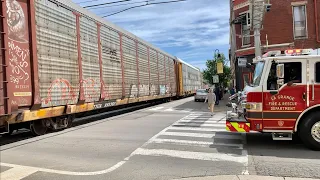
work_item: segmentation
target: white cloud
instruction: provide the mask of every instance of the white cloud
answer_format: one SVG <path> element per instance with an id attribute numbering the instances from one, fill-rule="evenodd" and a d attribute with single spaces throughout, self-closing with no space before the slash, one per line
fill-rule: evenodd
<path id="1" fill-rule="evenodd" d="M 205 60 L 212 58 L 212 49 L 219 49 L 224 52 L 227 52 L 229 41 L 229 2 L 224 0 L 190 0 L 183 2 L 157 5 L 153 5 L 132 9 L 107 18 L 107 19 L 147 41 L 165 50 L 174 55 L 179 57 L 196 66 L 201 67 L 205 66 Z M 98 14 L 102 13 L 106 14 L 114 12 L 133 6 L 132 4 L 127 6 L 119 6 L 96 9 L 92 9 L 92 11 Z M 102 0 L 90 3 L 93 4 L 106 2 L 106 0 Z M 168 0 L 153 0 L 153 2 L 159 2 L 166 1 Z M 143 0 L 133 0 L 133 2 L 140 2 Z M 138 5 L 142 4 L 134 4 Z"/>

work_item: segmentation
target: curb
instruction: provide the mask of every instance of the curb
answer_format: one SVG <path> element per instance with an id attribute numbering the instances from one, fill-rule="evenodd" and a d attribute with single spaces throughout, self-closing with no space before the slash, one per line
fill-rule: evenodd
<path id="1" fill-rule="evenodd" d="M 320 179 L 305 178 L 289 177 L 283 177 L 267 176 L 249 175 L 222 175 L 218 176 L 212 176 L 194 177 L 185 178 L 175 179 L 171 179 L 174 180 L 320 180 Z"/>

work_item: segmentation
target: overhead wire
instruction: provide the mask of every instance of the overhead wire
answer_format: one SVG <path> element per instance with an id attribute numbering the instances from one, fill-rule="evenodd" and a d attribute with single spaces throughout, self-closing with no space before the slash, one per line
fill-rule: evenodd
<path id="1" fill-rule="evenodd" d="M 96 7 L 89 8 L 87 8 L 92 10 L 95 9 L 106 8 L 110 7 L 114 7 L 128 5 L 134 4 L 145 3 L 153 1 L 157 1 L 155 0 L 147 0 L 143 1 L 129 3 L 121 4 L 112 5 L 108 5 L 104 6 L 104 5 Z"/>
<path id="2" fill-rule="evenodd" d="M 111 4 L 114 4 L 124 2 L 131 1 L 133 0 L 119 0 L 121 1 L 116 1 L 103 3 L 91 5 L 85 6 L 83 6 L 83 8 L 87 8 L 99 6 Z"/>
<path id="3" fill-rule="evenodd" d="M 113 15 L 118 14 L 125 11 L 136 8 L 141 7 L 152 5 L 162 4 L 171 3 L 177 2 L 188 1 L 186 0 L 175 0 L 173 1 L 160 2 L 152 3 L 148 3 L 147 1 L 147 4 L 135 6 L 130 7 L 120 11 L 113 13 L 112 13 L 108 15 L 102 16 L 104 19 L 104 17 L 108 17 Z"/>

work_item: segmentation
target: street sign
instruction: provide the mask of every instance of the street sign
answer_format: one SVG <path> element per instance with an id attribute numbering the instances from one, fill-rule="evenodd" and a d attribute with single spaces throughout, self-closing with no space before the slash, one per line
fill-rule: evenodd
<path id="1" fill-rule="evenodd" d="M 219 76 L 218 75 L 214 75 L 213 77 L 212 75 L 213 81 L 213 83 L 219 83 Z"/>
<path id="2" fill-rule="evenodd" d="M 238 66 L 241 67 L 246 67 L 247 59 L 248 58 L 238 58 Z"/>

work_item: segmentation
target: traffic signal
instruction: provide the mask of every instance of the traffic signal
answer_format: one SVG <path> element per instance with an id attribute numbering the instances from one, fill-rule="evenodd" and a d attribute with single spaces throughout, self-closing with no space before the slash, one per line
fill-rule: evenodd
<path id="1" fill-rule="evenodd" d="M 271 4 L 267 4 L 265 5 L 266 9 L 266 12 L 269 12 L 271 8 Z"/>

